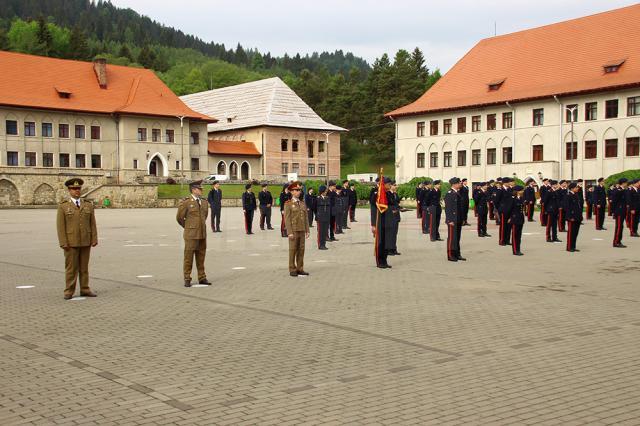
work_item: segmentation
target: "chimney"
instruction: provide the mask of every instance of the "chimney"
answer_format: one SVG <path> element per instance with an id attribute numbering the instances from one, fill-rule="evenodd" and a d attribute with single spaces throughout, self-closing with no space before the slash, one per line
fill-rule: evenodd
<path id="1" fill-rule="evenodd" d="M 93 60 L 94 70 L 99 84 L 102 89 L 107 89 L 107 61 L 103 58 Z"/>

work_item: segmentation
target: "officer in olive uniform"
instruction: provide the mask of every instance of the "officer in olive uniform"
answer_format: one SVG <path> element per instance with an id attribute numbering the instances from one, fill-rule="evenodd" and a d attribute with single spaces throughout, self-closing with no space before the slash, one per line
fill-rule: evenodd
<path id="1" fill-rule="evenodd" d="M 184 274 L 184 287 L 191 287 L 191 275 L 193 264 L 193 259 L 195 255 L 199 284 L 211 285 L 206 276 L 205 269 L 206 241 L 207 237 L 206 230 L 206 222 L 209 206 L 207 201 L 201 198 L 202 192 L 202 180 L 191 182 L 190 185 L 191 195 L 180 202 L 178 209 L 176 219 L 180 226 L 184 229 L 183 236 L 185 245 L 184 252 L 183 272 Z"/>
<path id="2" fill-rule="evenodd" d="M 59 204 L 57 212 L 57 230 L 59 245 L 64 251 L 65 263 L 65 275 L 66 285 L 63 298 L 67 300 L 72 299 L 78 278 L 80 283 L 80 295 L 84 297 L 96 297 L 89 287 L 89 276 L 88 269 L 91 247 L 97 246 L 98 242 L 97 229 L 93 204 L 79 198 L 84 181 L 78 177 L 66 181 L 65 185 L 69 191 L 69 198 Z"/>
<path id="3" fill-rule="evenodd" d="M 288 187 L 293 197 L 285 203 L 284 215 L 289 242 L 289 268 L 290 276 L 309 275 L 304 269 L 305 238 L 309 238 L 309 228 L 307 208 L 301 199 L 301 194 L 302 186 L 300 182 L 294 182 Z"/>

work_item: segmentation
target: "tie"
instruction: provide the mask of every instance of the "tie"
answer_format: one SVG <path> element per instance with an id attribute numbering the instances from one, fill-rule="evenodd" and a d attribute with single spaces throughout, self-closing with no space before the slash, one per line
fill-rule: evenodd
<path id="1" fill-rule="evenodd" d="M 76 202 L 75 202 L 77 207 L 79 208 L 80 206 L 80 200 L 76 200 Z"/>
<path id="2" fill-rule="evenodd" d="M 198 205 L 201 206 L 201 202 L 200 198 L 197 198 Z"/>

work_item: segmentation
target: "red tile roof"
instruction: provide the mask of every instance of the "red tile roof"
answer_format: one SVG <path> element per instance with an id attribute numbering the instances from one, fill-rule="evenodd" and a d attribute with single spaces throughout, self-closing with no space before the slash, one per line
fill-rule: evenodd
<path id="1" fill-rule="evenodd" d="M 113 114 L 114 113 L 170 117 L 184 116 L 192 120 L 215 122 L 215 118 L 191 110 L 150 70 L 106 64 L 107 85 L 106 89 L 101 89 L 95 72 L 93 63 L 36 56 L 10 52 L 0 51 L 0 105 L 20 107 Z M 72 95 L 68 98 L 60 97 L 60 92 L 68 92 Z"/>
<path id="2" fill-rule="evenodd" d="M 469 52 L 429 90 L 416 101 L 386 114 L 393 117 L 439 111 L 500 104 L 508 101 L 514 102 L 621 88 L 640 86 L 640 3 L 628 7 L 546 26 L 482 40 Z M 605 73 L 604 66 L 621 60 L 625 60 L 617 72 Z M 490 91 L 488 84 L 505 80 L 497 90 Z"/>
<path id="3" fill-rule="evenodd" d="M 208 153 L 215 155 L 225 155 L 248 156 L 254 156 L 259 157 L 262 155 L 257 149 L 253 143 L 249 142 L 230 141 L 214 140 L 208 140 Z"/>

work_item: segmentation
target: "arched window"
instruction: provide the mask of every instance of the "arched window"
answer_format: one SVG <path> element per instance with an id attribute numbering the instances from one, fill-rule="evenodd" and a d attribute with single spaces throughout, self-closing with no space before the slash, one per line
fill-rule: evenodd
<path id="1" fill-rule="evenodd" d="M 224 161 L 220 161 L 217 166 L 217 174 L 220 175 L 226 175 L 226 165 Z"/>

